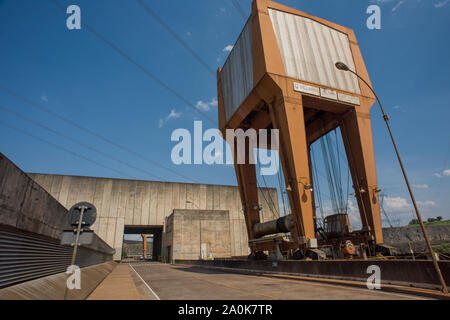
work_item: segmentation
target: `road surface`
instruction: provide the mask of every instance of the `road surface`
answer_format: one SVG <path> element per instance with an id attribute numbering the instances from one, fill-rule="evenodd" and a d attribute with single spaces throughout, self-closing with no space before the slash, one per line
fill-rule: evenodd
<path id="1" fill-rule="evenodd" d="M 418 299 L 423 300 L 424 298 L 405 294 L 379 291 L 353 287 L 320 283 L 309 281 L 270 278 L 261 276 L 230 273 L 196 267 L 155 263 L 134 263 L 129 265 L 138 280 L 144 283 L 148 299 L 175 300 L 268 300 L 274 299 L 279 300 L 296 300 L 309 299 L 318 300 L 322 299 L 357 300 L 405 300 Z M 144 286 L 140 286 L 142 291 Z"/>

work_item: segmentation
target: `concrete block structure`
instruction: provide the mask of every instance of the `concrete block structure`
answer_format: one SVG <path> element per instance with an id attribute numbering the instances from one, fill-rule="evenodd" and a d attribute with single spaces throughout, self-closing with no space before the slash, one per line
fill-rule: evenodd
<path id="1" fill-rule="evenodd" d="M 226 258 L 232 256 L 231 247 L 231 241 L 229 212 L 225 210 L 180 210 L 176 209 L 167 219 L 166 226 L 166 230 L 164 234 L 164 248 L 167 261 L 172 261 L 178 259 L 207 259 L 211 257 L 218 258 Z"/>
<path id="2" fill-rule="evenodd" d="M 166 218 L 177 209 L 184 210 L 205 210 L 211 213 L 215 211 L 228 211 L 229 232 L 221 232 L 222 243 L 230 245 L 230 256 L 241 256 L 249 254 L 247 231 L 238 188 L 234 186 L 131 180 L 44 174 L 32 174 L 28 175 L 60 202 L 64 207 L 69 208 L 74 204 L 81 201 L 86 201 L 94 204 L 97 209 L 97 221 L 91 228 L 112 247 L 116 250 L 114 260 L 121 260 L 124 233 L 145 233 L 154 234 L 154 247 L 153 256 L 167 262 L 167 252 L 163 237 L 164 228 L 166 224 Z M 278 201 L 276 189 L 262 188 L 258 190 L 261 208 L 261 221 L 273 220 L 278 214 Z M 187 237 L 187 233 L 183 231 L 183 235 Z M 192 228 L 193 236 L 196 231 Z M 273 203 L 268 204 L 272 198 Z"/>

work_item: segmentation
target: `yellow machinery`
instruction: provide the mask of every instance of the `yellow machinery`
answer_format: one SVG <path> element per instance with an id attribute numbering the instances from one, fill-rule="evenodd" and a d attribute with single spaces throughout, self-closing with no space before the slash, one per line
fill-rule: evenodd
<path id="1" fill-rule="evenodd" d="M 347 254 L 353 254 L 355 246 L 366 248 L 369 254 L 373 254 L 377 246 L 383 243 L 377 180 L 375 166 L 370 110 L 375 99 L 368 87 L 351 73 L 338 70 L 334 64 L 341 60 L 370 84 L 369 77 L 353 30 L 268 0 L 253 0 L 252 13 L 224 65 L 217 73 L 219 116 L 219 128 L 234 153 L 235 168 L 247 229 L 252 258 L 264 258 L 264 251 L 278 250 L 296 257 L 324 258 L 318 247 L 330 245 Z M 339 237 L 323 231 L 321 237 L 317 227 L 311 166 L 310 149 L 312 143 L 336 128 L 340 128 L 362 223 L 362 230 L 352 231 L 347 218 L 338 215 L 327 219 L 326 226 L 330 232 L 341 226 Z M 266 148 L 279 151 L 292 216 L 284 217 L 272 222 L 260 223 L 260 206 L 258 197 L 255 164 L 250 161 L 255 148 Z M 290 239 L 266 237 L 280 232 L 290 232 Z M 261 137 L 261 130 L 267 130 L 271 139 L 264 141 Z M 255 130 L 257 134 L 256 144 L 252 143 L 249 130 Z M 245 145 L 245 154 L 239 154 L 238 145 Z M 245 134 L 235 134 L 241 128 Z M 279 139 L 274 139 L 276 133 Z"/>
<path id="2" fill-rule="evenodd" d="M 147 250 L 148 242 L 148 238 L 153 238 L 153 234 L 141 234 L 143 241 L 143 255 L 142 255 L 144 260 L 147 260 Z"/>

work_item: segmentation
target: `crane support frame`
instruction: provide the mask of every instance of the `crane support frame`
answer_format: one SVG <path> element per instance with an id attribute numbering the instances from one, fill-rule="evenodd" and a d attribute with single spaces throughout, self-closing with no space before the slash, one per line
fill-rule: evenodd
<path id="1" fill-rule="evenodd" d="M 370 83 L 368 74 L 353 30 L 268 0 L 253 0 L 251 15 L 224 66 L 217 71 L 219 128 L 227 140 L 227 129 L 279 130 L 279 144 L 270 143 L 268 148 L 279 150 L 281 163 L 293 219 L 291 233 L 294 244 L 300 250 L 317 247 L 313 183 L 311 169 L 310 150 L 311 144 L 332 130 L 340 127 L 362 223 L 362 230 L 358 231 L 358 238 L 372 246 L 383 243 L 380 211 L 370 113 L 375 97 L 360 80 L 341 75 L 330 68 L 330 64 L 335 57 L 345 56 L 358 73 Z M 237 151 L 234 147 L 235 169 L 250 243 L 257 239 L 254 228 L 260 221 L 255 164 L 248 163 L 251 146 L 246 143 L 246 164 L 236 163 Z M 292 35 L 303 30 L 317 35 L 317 40 L 311 39 L 303 46 Z M 252 253 L 265 247 L 252 245 Z"/>

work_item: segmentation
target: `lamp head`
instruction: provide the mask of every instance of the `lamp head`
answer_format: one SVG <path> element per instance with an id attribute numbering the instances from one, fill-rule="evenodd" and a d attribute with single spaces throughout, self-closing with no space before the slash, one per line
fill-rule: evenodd
<path id="1" fill-rule="evenodd" d="M 337 69 L 344 71 L 349 71 L 349 68 L 345 63 L 341 62 L 336 62 L 335 66 L 336 66 Z"/>

